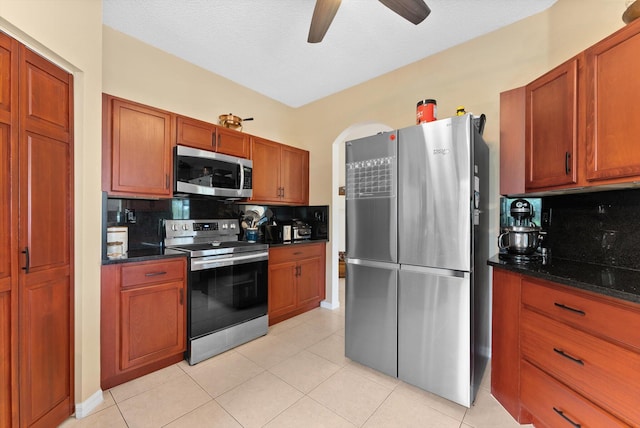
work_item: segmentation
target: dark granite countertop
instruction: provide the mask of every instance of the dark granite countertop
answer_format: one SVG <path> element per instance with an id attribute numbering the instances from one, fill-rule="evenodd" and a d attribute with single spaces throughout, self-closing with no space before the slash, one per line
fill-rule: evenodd
<path id="1" fill-rule="evenodd" d="M 152 260 L 157 260 L 166 258 L 181 257 L 186 257 L 186 254 L 165 254 L 163 248 L 159 247 L 150 247 L 142 249 L 129 250 L 128 254 L 128 258 L 122 259 L 102 259 L 102 265 L 106 265 L 126 263 L 137 262 Z M 269 244 L 270 248 L 275 247 L 304 245 L 322 243 L 327 243 L 328 239 L 316 239 L 314 240 L 308 240 L 291 242 L 285 243 Z M 264 242 L 260 241 L 258 242 L 262 243 Z"/>
<path id="2" fill-rule="evenodd" d="M 600 294 L 640 304 L 640 271 L 593 264 L 555 258 L 544 264 L 540 261 L 521 263 L 500 259 L 498 254 L 486 261 L 488 265 L 573 287 Z"/>
<path id="3" fill-rule="evenodd" d="M 186 257 L 186 254 L 164 254 L 164 249 L 160 247 L 151 247 L 147 248 L 128 251 L 128 258 L 122 259 L 102 259 L 102 265 L 119 264 L 124 263 L 139 262 L 153 260 L 157 260 L 169 258 L 182 257 Z"/>
<path id="4" fill-rule="evenodd" d="M 309 244 L 326 243 L 328 242 L 328 239 L 311 239 L 307 240 L 303 240 L 291 242 L 283 243 L 270 243 L 269 246 L 270 248 L 277 247 L 297 245 L 305 245 Z"/>

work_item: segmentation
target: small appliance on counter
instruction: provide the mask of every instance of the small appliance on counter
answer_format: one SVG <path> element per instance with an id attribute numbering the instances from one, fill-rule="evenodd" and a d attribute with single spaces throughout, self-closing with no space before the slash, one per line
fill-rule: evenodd
<path id="1" fill-rule="evenodd" d="M 328 228 L 326 218 L 326 213 L 317 209 L 313 214 L 313 219 L 311 233 L 311 239 L 328 239 Z"/>
<path id="2" fill-rule="evenodd" d="M 113 260 L 120 259 L 124 259 L 128 257 L 128 227 L 124 226 L 111 226 L 107 228 L 107 258 Z"/>
<path id="3" fill-rule="evenodd" d="M 510 215 L 514 219 L 513 225 L 503 228 L 501 233 L 498 238 L 498 245 L 501 251 L 499 257 L 505 259 L 509 259 L 518 262 L 523 262 L 540 259 L 540 255 L 537 251 L 542 239 L 542 235 L 541 228 L 536 225 L 532 220 L 534 216 L 534 209 L 531 203 L 525 199 L 515 199 L 510 206 Z"/>
<path id="4" fill-rule="evenodd" d="M 295 241 L 307 240 L 311 238 L 312 231 L 312 227 L 308 224 L 298 219 L 293 219 L 292 221 L 291 232 L 292 240 Z"/>

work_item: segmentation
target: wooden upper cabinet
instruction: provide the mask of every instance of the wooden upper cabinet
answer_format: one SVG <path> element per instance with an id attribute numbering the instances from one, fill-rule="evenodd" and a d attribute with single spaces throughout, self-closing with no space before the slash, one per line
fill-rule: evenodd
<path id="1" fill-rule="evenodd" d="M 210 123 L 197 120 L 181 116 L 177 116 L 177 144 L 211 151 L 215 151 L 220 153 L 243 158 L 249 158 L 250 152 L 250 140 L 249 135 L 235 130 L 214 125 Z"/>
<path id="2" fill-rule="evenodd" d="M 170 197 L 172 193 L 172 150 L 174 138 L 172 132 L 173 115 L 168 112 L 103 94 L 103 189 L 114 195 L 128 195 L 158 197 Z"/>
<path id="3" fill-rule="evenodd" d="M 277 143 L 257 137 L 252 137 L 251 154 L 253 162 L 253 175 L 252 179 L 253 185 L 253 195 L 251 199 L 253 201 L 273 202 L 277 203 L 281 202 L 280 173 L 280 161 L 281 145 Z"/>
<path id="4" fill-rule="evenodd" d="M 526 109 L 525 166 L 526 174 L 525 186 L 526 190 L 573 184 L 577 182 L 578 105 L 578 71 L 579 59 L 576 57 L 552 70 L 526 86 Z"/>
<path id="5" fill-rule="evenodd" d="M 221 127 L 217 127 L 217 131 L 216 146 L 215 150 L 220 153 L 245 158 L 250 158 L 250 139 L 249 135 L 232 129 Z"/>
<path id="6" fill-rule="evenodd" d="M 215 150 L 216 140 L 216 126 L 209 123 L 181 116 L 178 116 L 176 121 L 177 127 L 177 144 L 211 151 Z"/>
<path id="7" fill-rule="evenodd" d="M 308 204 L 309 181 L 309 152 L 288 146 L 282 146 L 281 151 L 281 175 L 282 201 L 288 203 L 305 205 Z"/>
<path id="8" fill-rule="evenodd" d="M 637 72 L 640 68 L 640 20 L 629 25 L 586 51 L 586 62 L 587 76 L 586 80 L 587 108 L 586 133 L 586 156 L 587 160 L 586 179 L 599 185 L 601 180 L 640 176 L 640 149 L 637 142 L 640 131 L 640 79 L 637 79 Z"/>
<path id="9" fill-rule="evenodd" d="M 500 93 L 500 194 L 505 195 L 523 194 L 525 190 L 525 86 Z"/>
<path id="10" fill-rule="evenodd" d="M 299 205 L 308 205 L 309 153 L 306 151 L 253 136 L 251 150 L 253 165 L 253 195 L 251 200 L 260 202 Z"/>

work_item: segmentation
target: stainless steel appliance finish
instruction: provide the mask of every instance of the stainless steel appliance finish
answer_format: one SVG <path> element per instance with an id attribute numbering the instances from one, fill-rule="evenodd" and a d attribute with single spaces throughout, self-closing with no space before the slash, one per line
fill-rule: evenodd
<path id="1" fill-rule="evenodd" d="M 380 350 L 396 346 L 392 337 L 378 341 L 379 326 L 397 324 L 397 376 L 402 380 L 468 407 L 473 403 L 489 355 L 490 313 L 489 268 L 485 265 L 489 250 L 488 221 L 488 149 L 469 115 L 431 122 L 358 140 L 347 142 L 347 269 L 345 349 L 349 358 L 392 375 L 394 370 L 382 369 L 390 364 Z M 387 269 L 387 274 L 395 278 L 396 294 L 389 285 L 386 290 L 376 292 L 375 297 L 365 297 L 373 281 L 381 276 L 380 269 L 368 266 L 374 260 L 396 267 Z M 380 167 L 357 177 L 349 172 L 378 158 L 389 158 L 389 190 L 385 193 L 379 193 L 384 176 Z M 365 349 L 368 342 L 380 343 L 377 349 Z M 365 328 L 377 317 L 382 317 L 372 329 Z M 379 191 L 360 191 L 364 187 Z M 349 272 L 362 270 L 354 276 Z"/>
<path id="2" fill-rule="evenodd" d="M 211 220 L 165 220 L 165 253 L 187 253 L 189 258 L 188 295 L 187 305 L 188 321 L 187 332 L 188 342 L 186 358 L 192 365 L 258 337 L 266 334 L 268 329 L 267 303 L 268 245 L 237 241 L 240 229 L 238 219 L 215 219 Z"/>
<path id="3" fill-rule="evenodd" d="M 182 193 L 212 196 L 232 200 L 252 197 L 252 161 L 250 160 L 208 151 L 178 145 L 175 149 L 174 160 L 174 171 L 175 185 L 174 190 L 176 194 Z"/>
<path id="4" fill-rule="evenodd" d="M 345 353 L 347 357 L 392 376 L 397 377 L 397 297 L 398 293 L 397 232 L 395 226 L 397 222 L 397 146 L 389 141 L 395 141 L 397 135 L 396 131 L 380 134 L 361 140 L 346 143 L 346 196 L 347 218 L 346 240 L 347 246 L 346 271 Z"/>
<path id="5" fill-rule="evenodd" d="M 392 376 L 397 377 L 397 345 L 398 335 L 397 316 L 398 310 L 397 301 L 398 279 L 397 274 L 399 265 L 391 263 L 350 259 L 346 263 L 346 276 L 349 280 L 349 285 L 346 289 L 346 303 L 345 322 L 346 334 L 349 339 L 345 343 L 345 353 L 347 357 Z"/>

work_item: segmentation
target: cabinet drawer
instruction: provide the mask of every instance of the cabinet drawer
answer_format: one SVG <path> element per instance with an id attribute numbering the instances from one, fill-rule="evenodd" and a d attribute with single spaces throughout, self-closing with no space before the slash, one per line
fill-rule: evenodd
<path id="1" fill-rule="evenodd" d="M 640 305 L 634 305 L 616 304 L 604 299 L 599 299 L 578 291 L 566 290 L 556 286 L 547 286 L 545 282 L 523 279 L 522 286 L 522 304 L 533 308 L 580 329 L 586 330 L 604 337 L 619 341 L 640 350 Z"/>
<path id="2" fill-rule="evenodd" d="M 524 360 L 521 367 L 521 399 L 524 406 L 541 422 L 546 426 L 553 427 L 563 427 L 572 428 L 577 426 L 586 427 L 625 427 L 629 426 L 573 391 Z"/>
<path id="3" fill-rule="evenodd" d="M 291 246 L 271 248 L 269 251 L 269 261 L 271 264 L 275 264 L 322 256 L 324 243 L 319 243 L 317 244 L 292 244 Z"/>
<path id="4" fill-rule="evenodd" d="M 155 261 L 126 264 L 122 266 L 121 275 L 122 280 L 121 283 L 123 288 L 159 282 L 180 281 L 184 280 L 185 276 L 186 262 L 184 259 L 173 259 L 171 260 Z"/>
<path id="5" fill-rule="evenodd" d="M 521 313 L 521 345 L 522 357 L 582 394 L 586 397 L 625 421 L 633 421 L 636 425 L 640 424 L 640 407 L 637 402 L 640 392 L 640 354 L 598 338 L 525 308 Z"/>

